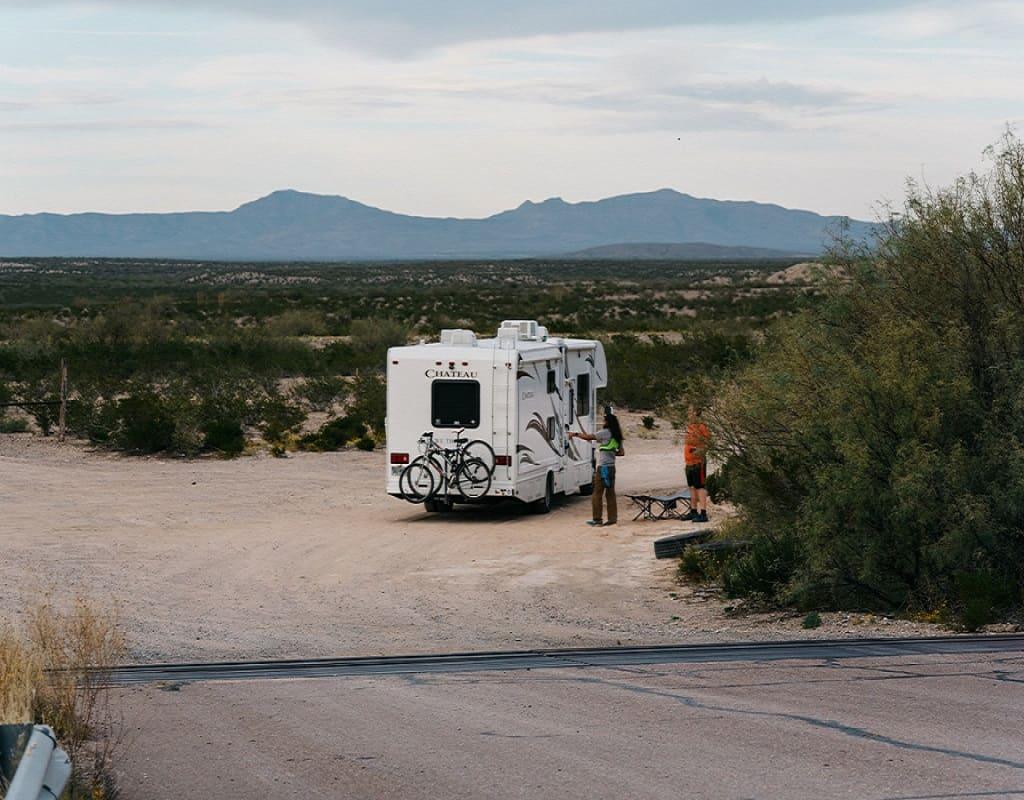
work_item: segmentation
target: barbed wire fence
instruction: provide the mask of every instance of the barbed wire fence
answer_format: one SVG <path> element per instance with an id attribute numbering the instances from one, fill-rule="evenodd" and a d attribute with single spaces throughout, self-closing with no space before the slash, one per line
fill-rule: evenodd
<path id="1" fill-rule="evenodd" d="M 0 402 L 0 409 L 13 408 L 18 408 L 26 410 L 33 408 L 58 408 L 58 442 L 65 441 L 67 430 L 67 410 L 69 402 L 74 402 L 68 398 L 68 364 L 66 358 L 61 358 L 59 367 L 60 379 L 59 398 L 55 400 L 20 400 Z"/>

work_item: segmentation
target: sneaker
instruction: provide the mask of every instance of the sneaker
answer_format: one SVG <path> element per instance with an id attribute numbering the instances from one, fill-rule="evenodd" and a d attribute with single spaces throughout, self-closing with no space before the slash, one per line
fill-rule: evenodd
<path id="1" fill-rule="evenodd" d="M 681 517 L 681 521 L 697 521 L 699 517 L 698 512 L 691 508 L 688 512 Z"/>
<path id="2" fill-rule="evenodd" d="M 586 524 L 590 526 L 595 526 L 599 527 L 603 525 L 602 521 L 598 520 L 588 520 Z"/>
<path id="3" fill-rule="evenodd" d="M 615 521 L 610 521 L 612 520 L 605 522 L 603 526 L 605 527 L 615 525 L 618 523 Z"/>
<path id="4" fill-rule="evenodd" d="M 695 521 L 702 523 L 709 522 L 708 517 L 706 510 L 705 512 L 700 512 L 697 517 Z"/>

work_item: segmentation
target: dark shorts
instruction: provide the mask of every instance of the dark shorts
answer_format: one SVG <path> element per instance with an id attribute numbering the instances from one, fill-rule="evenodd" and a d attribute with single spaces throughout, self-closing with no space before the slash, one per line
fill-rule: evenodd
<path id="1" fill-rule="evenodd" d="M 685 469 L 685 473 L 688 486 L 692 489 L 704 489 L 706 478 L 706 463 L 700 463 L 702 464 L 686 465 Z"/>

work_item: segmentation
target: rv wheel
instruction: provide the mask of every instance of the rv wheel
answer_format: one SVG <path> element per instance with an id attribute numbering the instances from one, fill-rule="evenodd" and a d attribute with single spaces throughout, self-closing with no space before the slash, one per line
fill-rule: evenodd
<path id="1" fill-rule="evenodd" d="M 582 496 L 591 496 L 594 490 L 594 486 L 592 482 L 587 484 L 579 486 L 579 494 Z"/>
<path id="2" fill-rule="evenodd" d="M 424 502 L 424 507 L 426 512 L 430 513 L 449 512 L 453 510 L 454 504 L 451 500 L 443 500 L 431 499 Z"/>
<path id="3" fill-rule="evenodd" d="M 540 499 L 534 502 L 532 508 L 535 514 L 546 514 L 550 512 L 552 508 L 554 499 L 554 481 L 553 474 L 549 473 L 547 477 L 544 496 Z"/>

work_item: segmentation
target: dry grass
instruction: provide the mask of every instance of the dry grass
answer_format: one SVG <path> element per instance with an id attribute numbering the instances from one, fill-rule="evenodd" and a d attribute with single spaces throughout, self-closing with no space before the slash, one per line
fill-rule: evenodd
<path id="1" fill-rule="evenodd" d="M 39 606 L 30 616 L 24 632 L 0 631 L 0 723 L 31 722 L 49 725 L 73 763 L 72 784 L 64 796 L 69 800 L 112 800 L 116 795 L 111 761 L 113 752 L 120 740 L 120 726 L 110 705 L 105 672 L 125 659 L 126 649 L 115 611 L 79 598 L 66 607 L 47 602 Z"/>
<path id="2" fill-rule="evenodd" d="M 42 670 L 37 656 L 13 630 L 6 628 L 0 630 L 0 724 L 23 724 L 32 721 L 32 717 L 36 691 L 42 680 Z"/>

